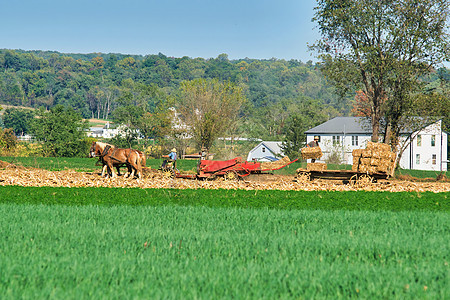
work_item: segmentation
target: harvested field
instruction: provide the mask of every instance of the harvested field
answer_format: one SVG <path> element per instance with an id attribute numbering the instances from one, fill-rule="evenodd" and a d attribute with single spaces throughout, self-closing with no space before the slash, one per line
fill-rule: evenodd
<path id="1" fill-rule="evenodd" d="M 256 175 L 237 181 L 226 181 L 220 178 L 212 181 L 206 180 L 197 180 L 176 178 L 172 179 L 165 178 L 156 171 L 146 171 L 143 179 L 131 179 L 120 177 L 113 179 L 105 179 L 100 176 L 101 170 L 97 172 L 78 172 L 73 170 L 55 171 L 49 171 L 40 169 L 24 168 L 17 169 L 12 165 L 8 165 L 0 167 L 0 185 L 4 186 L 9 185 L 27 186 L 78 187 L 115 187 L 156 188 L 197 189 L 232 189 L 255 190 L 303 190 L 310 191 L 317 190 L 340 191 L 365 190 L 370 191 L 384 191 L 399 192 L 410 191 L 423 192 L 427 191 L 436 192 L 450 192 L 450 182 L 446 181 L 432 182 L 414 182 L 406 180 L 390 180 L 383 182 L 370 184 L 356 187 L 344 184 L 340 181 L 321 180 L 317 180 L 301 183 L 295 182 L 293 176 L 275 175 Z"/>

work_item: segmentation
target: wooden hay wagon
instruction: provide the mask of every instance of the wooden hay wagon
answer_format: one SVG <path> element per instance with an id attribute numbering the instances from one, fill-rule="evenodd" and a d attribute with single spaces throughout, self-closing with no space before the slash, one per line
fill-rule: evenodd
<path id="1" fill-rule="evenodd" d="M 342 180 L 345 183 L 361 185 L 368 184 L 387 179 L 392 176 L 395 168 L 395 154 L 390 150 L 390 146 L 386 144 L 368 142 L 367 148 L 353 150 L 353 163 L 352 170 L 328 170 L 326 164 L 322 163 L 308 163 L 306 169 L 297 169 L 296 182 L 306 182 L 316 179 Z"/>

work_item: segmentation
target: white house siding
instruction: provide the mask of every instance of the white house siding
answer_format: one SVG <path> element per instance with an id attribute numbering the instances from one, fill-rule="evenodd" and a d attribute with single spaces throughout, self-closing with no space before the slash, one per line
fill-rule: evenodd
<path id="1" fill-rule="evenodd" d="M 441 120 L 426 127 L 418 133 L 412 134 L 413 142 L 408 144 L 407 137 L 400 137 L 400 144 L 406 146 L 399 163 L 402 169 L 432 170 L 433 171 L 448 171 L 448 163 L 446 162 L 448 158 L 447 146 L 448 134 L 441 130 Z M 325 162 L 329 156 L 333 151 L 337 151 L 341 156 L 341 161 L 346 164 L 353 164 L 352 150 L 366 148 L 367 142 L 371 140 L 371 134 L 337 134 L 333 134 L 307 134 L 307 143 L 313 140 L 314 136 L 318 135 L 320 138 L 319 144 L 324 155 L 320 160 L 316 160 L 316 162 Z M 341 143 L 333 146 L 333 136 L 339 136 Z M 352 136 L 358 136 L 358 145 L 353 147 L 352 143 Z M 435 137 L 435 146 L 430 146 L 433 134 Z M 421 137 L 421 144 L 419 147 L 417 141 L 419 134 Z M 419 156 L 419 160 L 417 164 L 417 153 Z M 433 155 L 436 155 L 436 160 L 433 159 Z"/>
<path id="2" fill-rule="evenodd" d="M 441 130 L 441 121 L 438 122 L 428 126 L 418 133 L 412 135 L 413 138 L 411 143 L 407 140 L 403 139 L 403 143 L 409 143 L 404 152 L 400 161 L 400 166 L 405 169 L 427 170 L 434 171 L 448 171 L 447 159 L 448 155 L 447 150 L 447 146 L 448 134 Z M 434 147 L 432 144 L 433 135 L 434 137 Z"/>
<path id="3" fill-rule="evenodd" d="M 330 135 L 320 135 L 319 145 L 323 153 L 323 157 L 315 162 L 325 162 L 329 157 L 332 153 L 337 152 L 339 155 L 342 163 L 347 164 L 352 164 L 353 160 L 352 151 L 355 149 L 363 149 L 367 146 L 367 142 L 371 140 L 371 135 L 352 135 L 334 134 Z M 333 144 L 333 136 L 339 136 L 340 144 Z M 357 136 L 358 145 L 352 145 L 352 136 Z M 313 141 L 315 135 L 307 135 L 307 143 Z"/>

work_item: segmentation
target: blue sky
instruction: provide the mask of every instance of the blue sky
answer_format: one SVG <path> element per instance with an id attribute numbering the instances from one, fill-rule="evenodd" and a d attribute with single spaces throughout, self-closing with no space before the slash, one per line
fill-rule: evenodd
<path id="1" fill-rule="evenodd" d="M 318 39 L 318 32 L 311 20 L 314 12 L 315 0 L 230 0 L 226 1 L 212 0 L 131 0 L 124 1 L 113 0 L 1 0 L 0 5 L 2 15 L 0 19 L 0 48 L 31 50 L 50 50 L 68 53 L 90 53 L 95 52 L 133 54 L 145 55 L 162 53 L 168 56 L 181 57 L 183 56 L 209 58 L 225 53 L 232 59 L 244 58 L 269 59 L 273 57 L 280 59 L 298 59 L 304 62 L 311 60 L 315 61 L 314 55 L 307 50 L 307 45 Z"/>

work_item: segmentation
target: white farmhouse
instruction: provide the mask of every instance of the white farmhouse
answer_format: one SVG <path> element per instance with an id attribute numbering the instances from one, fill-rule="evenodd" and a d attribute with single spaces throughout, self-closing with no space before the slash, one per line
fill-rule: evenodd
<path id="1" fill-rule="evenodd" d="M 262 162 L 267 162 L 276 161 L 280 159 L 283 155 L 283 153 L 281 147 L 282 142 L 268 141 L 263 141 L 255 147 L 250 151 L 248 155 L 247 160 L 248 161 L 256 160 Z"/>
<path id="2" fill-rule="evenodd" d="M 321 159 L 323 161 L 333 155 L 340 158 L 341 162 L 348 164 L 352 164 L 352 151 L 355 149 L 365 148 L 372 135 L 370 122 L 367 119 L 358 117 L 336 117 L 305 132 L 307 136 L 307 143 L 313 140 L 314 136 L 319 136 L 319 144 L 324 155 Z M 400 139 L 400 146 L 404 149 L 400 162 L 400 167 L 404 169 L 430 170 L 437 171 L 448 171 L 448 154 L 447 150 L 448 133 L 442 130 L 442 121 L 440 120 L 434 123 L 429 124 L 420 130 L 413 132 L 403 132 Z"/>
<path id="3" fill-rule="evenodd" d="M 87 136 L 91 137 L 109 139 L 114 137 L 119 134 L 124 134 L 124 129 L 125 125 L 122 125 L 112 124 L 108 122 L 102 127 L 90 127 L 89 131 L 87 132 Z"/>

